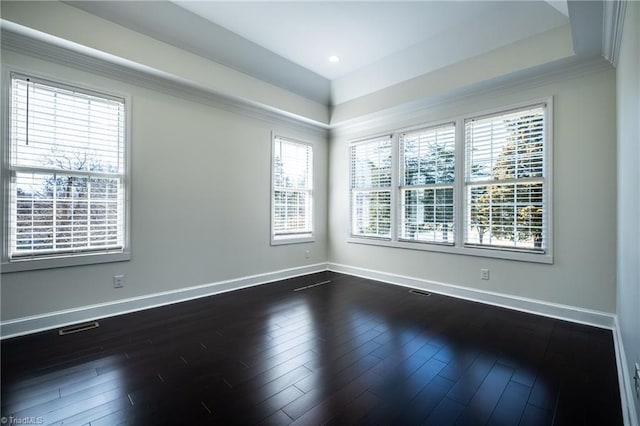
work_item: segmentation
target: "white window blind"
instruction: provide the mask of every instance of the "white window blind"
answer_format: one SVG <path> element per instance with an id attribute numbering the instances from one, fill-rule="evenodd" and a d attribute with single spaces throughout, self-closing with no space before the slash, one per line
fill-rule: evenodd
<path id="1" fill-rule="evenodd" d="M 547 245 L 547 223 L 545 160 L 545 120 L 546 108 L 544 104 L 532 107 L 465 121 L 465 152 L 466 160 L 465 181 L 466 191 L 465 244 L 521 250 L 544 252 Z"/>
<path id="2" fill-rule="evenodd" d="M 455 138 L 455 124 L 450 124 L 440 127 L 417 130 L 400 134 L 400 219 L 399 240 L 450 244 L 455 242 L 454 228 Z"/>
<path id="3" fill-rule="evenodd" d="M 313 150 L 310 144 L 298 142 L 276 136 L 273 143 L 272 186 L 273 190 L 272 197 L 272 238 L 278 240 L 311 237 L 313 232 L 312 217 L 313 175 Z"/>
<path id="4" fill-rule="evenodd" d="M 8 215 L 8 260 L 23 260 L 31 258 L 69 256 L 98 252 L 123 252 L 125 242 L 125 104 L 123 99 L 15 74 L 11 78 L 8 166 L 11 178 Z"/>
<path id="5" fill-rule="evenodd" d="M 392 164 L 392 141 L 390 136 L 354 143 L 350 148 L 351 190 L 351 232 L 352 236 L 358 236 L 389 239 L 391 235 L 391 206 Z"/>

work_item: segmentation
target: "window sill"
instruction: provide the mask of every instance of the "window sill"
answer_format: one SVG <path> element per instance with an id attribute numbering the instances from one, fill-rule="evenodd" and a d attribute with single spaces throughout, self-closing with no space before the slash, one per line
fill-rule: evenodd
<path id="1" fill-rule="evenodd" d="M 119 252 L 115 253 L 91 253 L 69 256 L 34 258 L 26 258 L 21 260 L 9 261 L 3 261 L 0 273 L 7 273 L 47 269 L 75 266 L 96 264 L 116 262 L 129 261 L 131 257 L 130 252 Z"/>
<path id="2" fill-rule="evenodd" d="M 397 241 L 369 238 L 348 237 L 348 243 L 406 249 L 427 251 L 452 254 L 502 259 L 535 263 L 549 264 L 553 264 L 553 257 L 549 252 L 543 253 L 536 253 L 504 249 L 490 248 L 483 248 L 461 246 L 433 243 Z"/>
<path id="3" fill-rule="evenodd" d="M 271 238 L 271 244 L 272 246 L 292 244 L 303 243 L 314 242 L 316 238 L 312 235 L 305 235 L 307 236 L 284 237 Z"/>

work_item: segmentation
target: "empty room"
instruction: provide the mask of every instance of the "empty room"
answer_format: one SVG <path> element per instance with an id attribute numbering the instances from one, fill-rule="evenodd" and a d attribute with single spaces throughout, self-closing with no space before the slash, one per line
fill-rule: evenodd
<path id="1" fill-rule="evenodd" d="M 0 424 L 93 425 L 233 424 L 242 425 L 640 425 L 640 2 L 627 0 L 553 1 L 2 1 L 0 5 L 2 245 L 0 271 Z"/>

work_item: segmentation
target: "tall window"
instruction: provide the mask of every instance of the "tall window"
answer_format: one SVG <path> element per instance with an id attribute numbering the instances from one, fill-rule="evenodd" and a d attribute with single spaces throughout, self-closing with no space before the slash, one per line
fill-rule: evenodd
<path id="1" fill-rule="evenodd" d="M 358 236 L 388 239 L 391 235 L 391 195 L 392 173 L 392 146 L 390 136 L 373 139 L 360 142 L 351 146 L 351 235 Z"/>
<path id="2" fill-rule="evenodd" d="M 401 206 L 399 238 L 403 240 L 454 244 L 454 193 L 455 171 L 455 124 L 449 124 L 444 126 L 413 131 L 400 134 L 400 200 Z"/>
<path id="3" fill-rule="evenodd" d="M 545 111 L 543 105 L 532 108 L 467 120 L 465 124 L 465 145 L 466 167 L 465 180 L 467 203 L 465 244 L 543 251 L 546 245 L 545 218 Z"/>
<path id="4" fill-rule="evenodd" d="M 76 257 L 91 254 L 123 253 L 126 247 L 125 170 L 125 104 L 124 99 L 21 75 L 13 74 L 11 78 L 9 132 L 6 161 L 9 185 L 9 203 L 4 213 L 7 217 L 6 251 L 3 261 L 7 263 L 34 260 Z"/>
<path id="5" fill-rule="evenodd" d="M 548 101 L 484 115 L 461 117 L 448 123 L 396 132 L 387 136 L 354 141 L 350 145 L 350 187 L 351 221 L 350 241 L 378 245 L 547 263 L 553 263 L 550 220 L 551 214 L 551 188 L 549 175 L 551 160 Z"/>
<path id="6" fill-rule="evenodd" d="M 273 140 L 272 177 L 272 244 L 311 241 L 313 237 L 313 223 L 312 219 L 313 199 L 313 149 L 311 145 L 276 136 Z"/>

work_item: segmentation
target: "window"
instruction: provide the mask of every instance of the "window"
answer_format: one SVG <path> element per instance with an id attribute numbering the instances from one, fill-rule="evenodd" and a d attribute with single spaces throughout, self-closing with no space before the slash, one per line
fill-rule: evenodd
<path id="1" fill-rule="evenodd" d="M 391 200 L 392 168 L 392 146 L 390 136 L 360 142 L 351 146 L 351 234 L 357 236 L 384 239 L 389 239 L 391 235 Z"/>
<path id="2" fill-rule="evenodd" d="M 548 263 L 552 263 L 550 213 L 551 188 L 548 173 L 551 168 L 548 102 L 480 116 L 462 117 L 447 123 L 396 132 L 392 135 L 351 142 L 350 147 L 350 169 L 351 241 L 371 244 Z"/>
<path id="3" fill-rule="evenodd" d="M 400 183 L 401 221 L 399 238 L 403 240 L 453 244 L 455 224 L 454 219 L 455 146 L 455 124 L 450 124 L 440 127 L 419 130 L 400 134 L 400 164 L 401 170 Z"/>
<path id="4" fill-rule="evenodd" d="M 273 138 L 272 175 L 272 244 L 276 244 L 313 241 L 313 224 L 312 220 L 313 200 L 313 147 L 309 144 L 295 141 L 277 136 Z"/>
<path id="5" fill-rule="evenodd" d="M 10 90 L 9 137 L 5 147 L 8 190 L 8 202 L 5 212 L 7 228 L 3 258 L 5 271 L 61 266 L 128 259 L 127 244 L 125 138 L 125 100 L 121 98 L 12 73 Z M 99 257 L 94 255 L 116 255 Z"/>
<path id="6" fill-rule="evenodd" d="M 467 206 L 465 224 L 465 244 L 539 251 L 544 251 L 547 242 L 545 234 L 545 147 L 545 112 L 543 106 L 469 120 L 465 121 L 465 148 L 466 166 L 465 181 Z"/>

